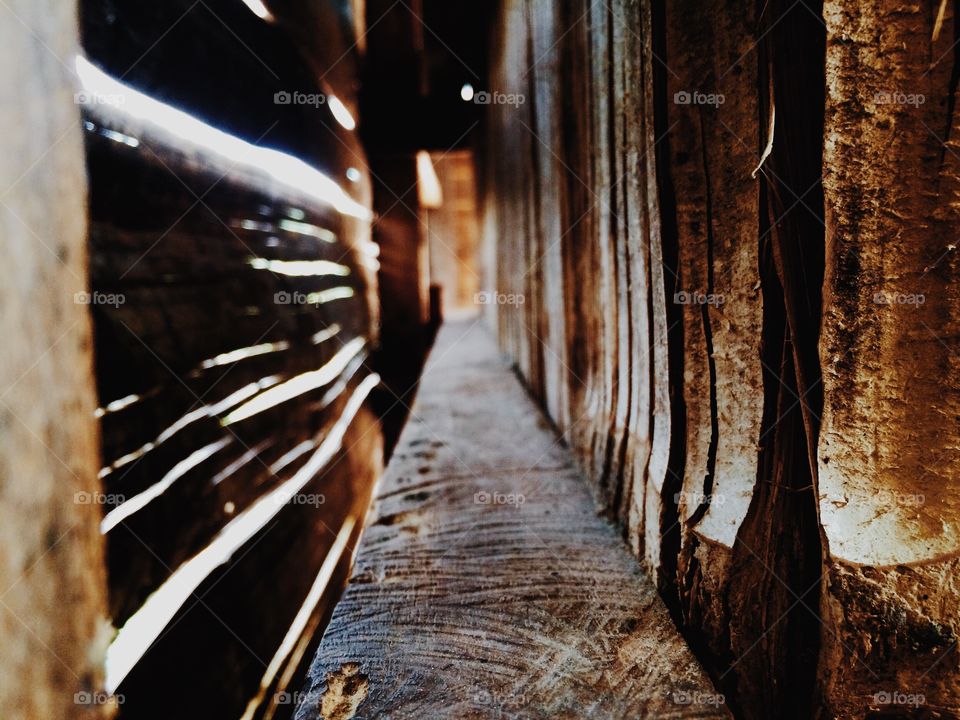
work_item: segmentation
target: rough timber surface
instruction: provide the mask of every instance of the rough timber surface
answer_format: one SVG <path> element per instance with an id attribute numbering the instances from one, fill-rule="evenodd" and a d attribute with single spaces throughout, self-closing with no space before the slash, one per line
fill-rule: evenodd
<path id="1" fill-rule="evenodd" d="M 492 336 L 476 320 L 442 327 L 423 378 L 419 397 L 376 497 L 352 579 L 321 644 L 297 712 L 297 720 L 320 718 L 646 718 L 728 717 L 725 707 L 713 705 L 714 689 L 672 623 L 665 607 L 614 528 L 598 515 L 596 502 L 570 455 L 497 351 Z"/>

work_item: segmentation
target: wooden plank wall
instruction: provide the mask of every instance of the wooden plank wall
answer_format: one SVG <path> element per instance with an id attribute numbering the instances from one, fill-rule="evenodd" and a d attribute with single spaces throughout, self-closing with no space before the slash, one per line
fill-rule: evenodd
<path id="1" fill-rule="evenodd" d="M 174 143 L 165 128 L 109 109 L 88 107 L 85 111 L 91 195 L 91 270 L 103 480 L 107 501 L 101 526 L 107 545 L 111 619 L 118 632 L 111 645 L 107 679 L 123 697 L 122 716 L 142 718 L 225 712 L 247 717 L 282 694 L 275 684 L 292 675 L 344 578 L 370 495 L 383 464 L 380 427 L 364 401 L 378 381 L 368 364 L 376 339 L 375 310 L 370 301 L 376 289 L 368 219 L 360 196 L 343 213 L 283 180 L 271 179 L 265 168 L 232 165 L 211 148 Z M 157 678 L 190 681 L 188 691 L 155 697 Z M 196 201 L 187 182 L 203 189 L 203 202 Z M 311 618 L 302 628 L 294 622 L 300 612 Z M 327 586 L 314 585 L 325 574 Z"/>
<path id="2" fill-rule="evenodd" d="M 90 95 L 114 96 L 118 103 L 88 102 L 84 109 L 90 200 L 90 282 L 104 497 L 101 530 L 106 543 L 110 618 L 116 631 L 107 651 L 106 687 L 116 690 L 122 718 L 221 717 L 282 719 L 293 710 L 290 698 L 346 577 L 373 486 L 382 468 L 383 442 L 372 399 L 379 379 L 371 367 L 378 338 L 378 249 L 371 240 L 372 180 L 358 134 L 330 110 L 334 94 L 356 119 L 356 59 L 337 3 L 297 3 L 267 24 L 242 3 L 91 2 L 84 6 L 84 44 L 90 62 L 80 62 L 79 80 Z M 316 105 L 277 101 L 285 93 L 327 98 Z M 383 256 L 390 278 L 395 274 L 393 246 Z M 402 190 L 415 186 L 415 176 L 403 179 Z"/>
<path id="3" fill-rule="evenodd" d="M 819 710 L 843 718 L 896 709 L 899 699 L 955 713 L 960 705 L 956 571 L 956 477 L 956 256 L 950 235 L 957 177 L 952 135 L 956 69 L 953 5 L 931 1 L 904 8 L 887 3 L 610 0 L 504 0 L 493 43 L 483 193 L 484 255 L 498 259 L 489 286 L 501 300 L 489 310 L 501 341 L 593 480 L 599 498 L 658 585 L 676 620 L 742 717 L 808 717 Z M 877 291 L 895 297 L 926 294 L 926 302 L 877 302 Z"/>

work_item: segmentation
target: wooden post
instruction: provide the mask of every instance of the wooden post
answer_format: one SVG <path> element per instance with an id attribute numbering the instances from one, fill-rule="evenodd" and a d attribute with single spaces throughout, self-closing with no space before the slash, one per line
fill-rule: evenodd
<path id="1" fill-rule="evenodd" d="M 827 244 L 823 334 L 821 345 L 825 402 L 818 460 L 823 531 L 829 546 L 821 670 L 826 698 L 840 713 L 853 712 L 862 696 L 901 711 L 909 703 L 957 710 L 960 700 L 957 642 L 960 631 L 960 593 L 955 582 L 958 566 L 960 446 L 960 344 L 960 267 L 957 249 L 957 194 L 960 187 L 956 113 L 956 17 L 953 3 L 923 4 L 901 13 L 883 2 L 850 3 L 828 0 L 823 8 L 827 29 L 827 88 L 824 172 Z"/>
<path id="2" fill-rule="evenodd" d="M 3 161 L 0 165 L 0 234 L 0 333 L 3 349 L 0 367 L 0 632 L 4 649 L 0 657 L 0 716 L 32 719 L 77 717 L 87 709 L 109 714 L 110 704 L 100 690 L 106 635 L 103 548 L 98 526 L 100 518 L 90 314 L 83 295 L 87 288 L 86 215 L 86 182 L 80 119 L 70 71 L 78 48 L 76 8 L 73 2 L 9 0 L 0 7 L 0 55 L 6 71 L 0 81 L 0 139 Z"/>

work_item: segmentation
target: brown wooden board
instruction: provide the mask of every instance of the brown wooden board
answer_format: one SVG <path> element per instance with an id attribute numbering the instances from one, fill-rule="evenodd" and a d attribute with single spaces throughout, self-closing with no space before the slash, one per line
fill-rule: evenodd
<path id="1" fill-rule="evenodd" d="M 715 691 L 672 623 L 665 607 L 612 526 L 596 514 L 596 500 L 554 431 L 496 351 L 492 336 L 477 320 L 444 325 L 428 363 L 411 417 L 377 494 L 352 579 L 321 644 L 296 716 L 298 720 L 362 718 L 555 718 L 728 717 Z"/>

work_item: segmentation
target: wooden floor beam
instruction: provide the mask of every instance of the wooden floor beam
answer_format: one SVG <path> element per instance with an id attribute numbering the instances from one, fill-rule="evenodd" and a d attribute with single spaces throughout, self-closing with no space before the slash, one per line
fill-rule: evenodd
<path id="1" fill-rule="evenodd" d="M 569 718 L 728 717 L 721 700 L 671 621 L 666 608 L 613 526 L 597 514 L 597 503 L 569 453 L 497 351 L 492 336 L 477 320 L 443 326 L 429 361 L 411 417 L 377 495 L 351 582 L 325 635 L 296 715 L 297 719 L 480 717 Z"/>

